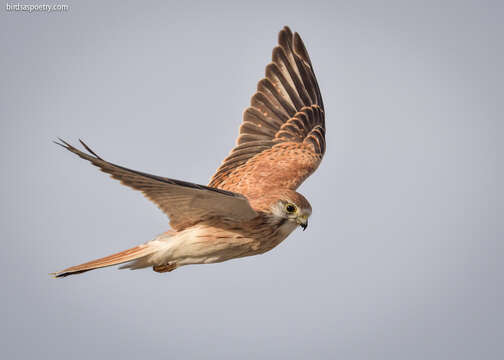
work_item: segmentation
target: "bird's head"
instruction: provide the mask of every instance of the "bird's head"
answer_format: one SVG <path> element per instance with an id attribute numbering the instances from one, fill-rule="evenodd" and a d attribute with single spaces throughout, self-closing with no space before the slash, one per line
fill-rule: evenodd
<path id="1" fill-rule="evenodd" d="M 273 193 L 265 194 L 253 202 L 254 208 L 256 208 L 270 214 L 276 218 L 289 221 L 300 226 L 305 230 L 308 225 L 308 219 L 312 212 L 311 206 L 307 199 L 302 195 L 292 190 L 283 190 Z"/>

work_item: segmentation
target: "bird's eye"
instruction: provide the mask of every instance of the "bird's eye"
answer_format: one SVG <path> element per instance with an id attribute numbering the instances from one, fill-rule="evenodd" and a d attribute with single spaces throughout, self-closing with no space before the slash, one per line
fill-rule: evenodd
<path id="1" fill-rule="evenodd" d="M 292 204 L 287 204 L 285 208 L 288 213 L 294 213 L 296 210 L 296 206 Z"/>

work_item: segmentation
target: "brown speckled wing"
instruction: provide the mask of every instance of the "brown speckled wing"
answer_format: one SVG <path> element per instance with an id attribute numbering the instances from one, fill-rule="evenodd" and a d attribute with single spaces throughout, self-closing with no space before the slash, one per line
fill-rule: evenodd
<path id="1" fill-rule="evenodd" d="M 266 77 L 258 82 L 257 91 L 252 97 L 250 106 L 245 111 L 236 146 L 225 160 L 211 179 L 209 186 L 242 193 L 246 195 L 259 194 L 271 188 L 283 188 L 296 189 L 318 166 L 325 151 L 325 131 L 324 108 L 319 88 L 308 53 L 299 35 L 285 26 L 279 33 L 278 44 L 273 50 L 272 61 L 266 68 Z"/>
<path id="2" fill-rule="evenodd" d="M 224 218 L 234 221 L 242 221 L 249 220 L 257 216 L 256 212 L 252 209 L 248 201 L 243 195 L 232 192 L 191 183 L 157 176 L 133 170 L 105 161 L 81 141 L 81 143 L 89 153 L 81 151 L 64 141 L 60 139 L 61 143 L 56 143 L 98 167 L 104 172 L 110 174 L 112 178 L 119 180 L 122 184 L 142 192 L 145 196 L 156 204 L 170 219 L 170 224 L 176 231 L 209 218 Z"/>

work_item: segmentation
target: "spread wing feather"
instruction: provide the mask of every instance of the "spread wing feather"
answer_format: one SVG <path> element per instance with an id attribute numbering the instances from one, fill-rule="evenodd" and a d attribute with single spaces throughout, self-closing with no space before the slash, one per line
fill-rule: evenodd
<path id="1" fill-rule="evenodd" d="M 129 169 L 106 161 L 99 156 L 84 143 L 80 141 L 89 153 L 81 151 L 63 140 L 59 139 L 62 143 L 56 143 L 82 158 L 89 161 L 103 172 L 110 174 L 112 178 L 119 180 L 122 184 L 142 192 L 145 196 L 156 204 L 170 219 L 170 224 L 174 229 L 179 230 L 212 217 L 218 217 L 238 221 L 249 220 L 258 215 L 251 207 L 247 199 L 241 194 L 187 182 L 157 176 Z"/>
<path id="2" fill-rule="evenodd" d="M 253 192 L 250 188 L 251 182 L 265 190 L 269 187 L 288 187 L 294 189 L 317 168 L 325 152 L 325 125 L 323 101 L 308 53 L 299 35 L 285 26 L 279 33 L 278 44 L 273 50 L 272 62 L 266 66 L 265 77 L 257 83 L 257 91 L 252 97 L 250 106 L 244 111 L 242 124 L 239 131 L 237 145 L 223 162 L 210 181 L 209 186 L 230 190 L 239 191 L 245 195 L 249 195 Z M 266 171 L 282 175 L 290 180 L 282 182 L 281 177 L 262 176 Z M 285 162 L 285 156 L 292 157 L 292 162 Z"/>

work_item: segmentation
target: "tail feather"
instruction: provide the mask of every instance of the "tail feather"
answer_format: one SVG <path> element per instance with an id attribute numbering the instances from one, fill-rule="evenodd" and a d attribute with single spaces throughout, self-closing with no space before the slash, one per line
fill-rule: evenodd
<path id="1" fill-rule="evenodd" d="M 158 250 L 158 248 L 147 243 L 146 243 L 114 254 L 88 262 L 67 268 L 61 271 L 50 274 L 57 278 L 64 277 L 85 272 L 96 269 L 124 263 L 136 260 L 149 255 Z"/>

